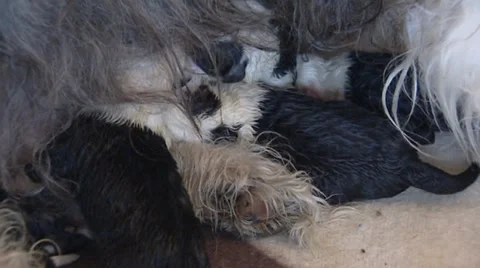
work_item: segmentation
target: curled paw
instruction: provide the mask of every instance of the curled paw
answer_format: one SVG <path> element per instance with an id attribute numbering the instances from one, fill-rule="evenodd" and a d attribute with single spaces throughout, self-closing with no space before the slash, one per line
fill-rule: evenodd
<path id="1" fill-rule="evenodd" d="M 254 223 L 262 222 L 268 220 L 268 208 L 266 203 L 262 200 L 251 195 L 247 194 L 241 194 L 237 199 L 235 209 L 237 217 L 239 217 L 240 220 L 247 221 Z"/>

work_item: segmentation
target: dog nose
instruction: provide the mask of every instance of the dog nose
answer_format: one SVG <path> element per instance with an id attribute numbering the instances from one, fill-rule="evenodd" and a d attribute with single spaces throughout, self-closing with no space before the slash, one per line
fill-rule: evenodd
<path id="1" fill-rule="evenodd" d="M 213 76 L 218 76 L 226 83 L 232 83 L 241 81 L 245 78 L 246 68 L 248 63 L 247 60 L 243 59 L 243 48 L 239 45 L 229 41 L 224 41 L 215 43 L 210 49 L 210 54 L 204 50 L 195 51 L 193 58 L 195 63 L 207 74 Z"/>

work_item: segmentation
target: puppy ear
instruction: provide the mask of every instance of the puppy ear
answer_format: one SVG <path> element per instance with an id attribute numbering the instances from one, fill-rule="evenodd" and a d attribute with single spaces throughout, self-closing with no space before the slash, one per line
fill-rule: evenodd
<path id="1" fill-rule="evenodd" d="M 195 64 L 206 73 L 211 76 L 216 76 L 221 78 L 223 82 L 228 83 L 240 82 L 244 79 L 247 63 L 247 61 L 243 59 L 243 49 L 241 45 L 230 41 L 222 41 L 216 43 L 210 47 L 208 51 L 204 49 L 197 49 L 192 57 Z"/>

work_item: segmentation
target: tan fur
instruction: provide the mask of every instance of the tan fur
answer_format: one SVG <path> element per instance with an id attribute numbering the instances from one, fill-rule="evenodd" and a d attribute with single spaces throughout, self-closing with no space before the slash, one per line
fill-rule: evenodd
<path id="1" fill-rule="evenodd" d="M 301 242 L 304 229 L 321 220 L 328 207 L 324 200 L 313 195 L 320 193 L 310 183 L 310 178 L 302 172 L 289 172 L 287 168 L 288 163 L 274 162 L 267 158 L 266 154 L 271 153 L 268 148 L 246 143 L 238 143 L 219 145 L 183 142 L 173 143 L 170 149 L 178 164 L 179 170 L 184 180 L 185 186 L 190 195 L 197 216 L 205 222 L 212 223 L 227 231 L 234 231 L 246 237 L 253 237 L 272 234 L 286 229 L 297 242 Z M 236 201 L 242 195 L 247 195 L 253 198 L 263 200 L 267 205 L 268 221 L 255 224 L 239 219 L 236 214 L 235 209 Z"/>
<path id="2" fill-rule="evenodd" d="M 23 215 L 11 205 L 6 205 L 4 201 L 0 208 L 0 267 L 17 268 L 44 268 L 44 260 L 42 254 L 34 250 L 30 250 L 29 245 L 29 239 L 24 221 Z"/>

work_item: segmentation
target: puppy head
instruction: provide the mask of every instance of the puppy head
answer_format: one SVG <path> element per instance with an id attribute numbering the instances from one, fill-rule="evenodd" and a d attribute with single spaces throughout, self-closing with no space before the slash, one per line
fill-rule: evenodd
<path id="1" fill-rule="evenodd" d="M 231 137 L 246 140 L 253 140 L 255 132 L 254 127 L 257 121 L 261 116 L 260 103 L 264 100 L 265 90 L 260 86 L 242 82 L 228 84 L 211 81 L 206 81 L 197 86 L 189 99 L 187 104 L 201 133 L 204 140 L 208 140 L 214 142 L 219 138 Z"/>

